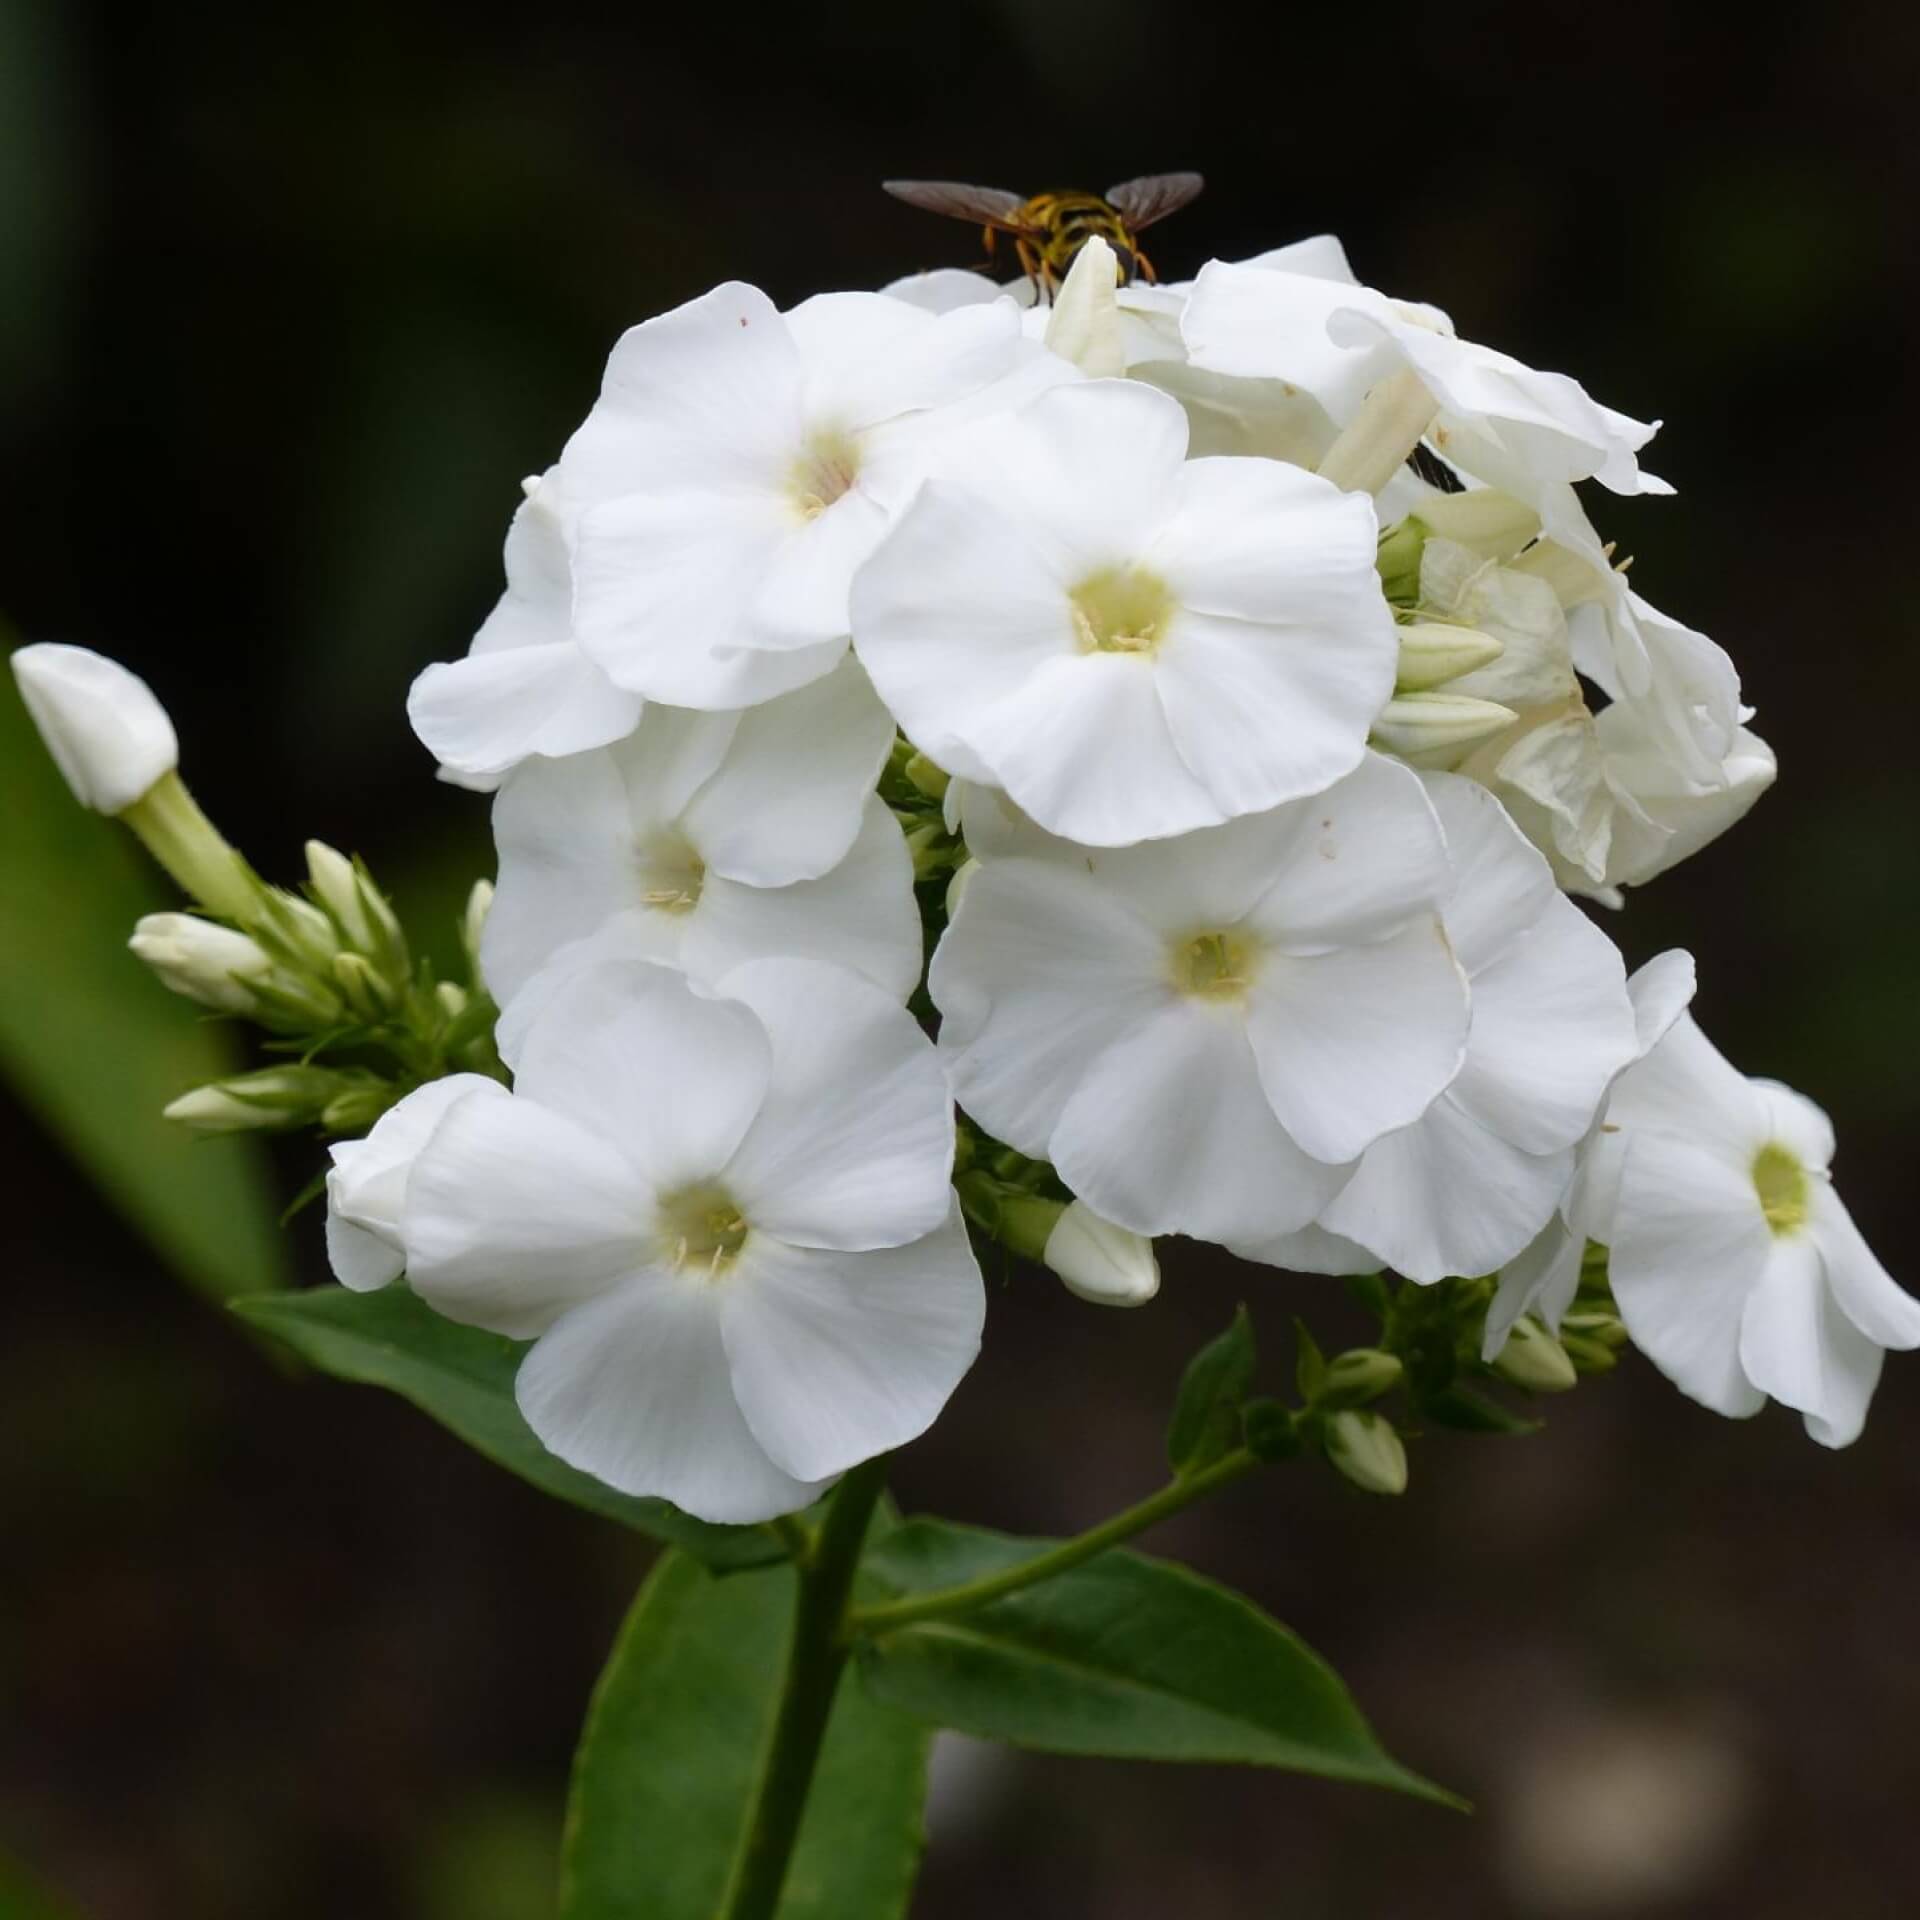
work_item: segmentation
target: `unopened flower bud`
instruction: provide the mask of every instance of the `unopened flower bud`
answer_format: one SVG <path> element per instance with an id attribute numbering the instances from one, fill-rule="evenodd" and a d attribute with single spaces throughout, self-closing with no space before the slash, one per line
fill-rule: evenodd
<path id="1" fill-rule="evenodd" d="M 917 751 L 906 762 L 903 775 L 916 790 L 933 800 L 943 800 L 952 778 L 945 770 L 924 754 Z"/>
<path id="2" fill-rule="evenodd" d="M 1409 516 L 1383 535 L 1378 544 L 1376 562 L 1385 596 L 1391 603 L 1410 607 L 1419 600 L 1422 558 L 1429 529 L 1418 517 Z"/>
<path id="3" fill-rule="evenodd" d="M 351 1011 L 364 1021 L 380 1021 L 387 1017 L 396 1002 L 393 990 L 373 965 L 361 954 L 354 952 L 335 953 L 329 972 Z"/>
<path id="4" fill-rule="evenodd" d="M 1497 660 L 1505 651 L 1504 643 L 1494 636 L 1474 628 L 1432 621 L 1419 621 L 1399 628 L 1400 651 L 1396 680 L 1397 691 L 1405 693 L 1432 689 Z"/>
<path id="5" fill-rule="evenodd" d="M 1083 373 L 1096 378 L 1120 377 L 1127 369 L 1117 296 L 1119 265 L 1111 246 L 1096 234 L 1081 246 L 1056 296 L 1045 328 L 1044 343 L 1050 351 L 1075 364 Z"/>
<path id="6" fill-rule="evenodd" d="M 1493 1372 L 1511 1385 L 1532 1393 L 1553 1393 L 1571 1390 L 1576 1384 L 1576 1369 L 1565 1348 L 1539 1321 L 1528 1315 L 1516 1322 L 1506 1342 L 1492 1363 Z"/>
<path id="7" fill-rule="evenodd" d="M 404 954 L 404 939 L 396 915 L 363 868 L 324 843 L 312 839 L 305 847 L 312 893 L 337 924 L 351 946 L 378 959 Z"/>
<path id="8" fill-rule="evenodd" d="M 255 1012 L 257 1000 L 246 982 L 267 975 L 272 967 L 268 956 L 255 941 L 243 934 L 189 914 L 171 912 L 143 915 L 128 943 L 134 954 L 147 964 L 170 990 L 204 1006 L 234 1015 Z"/>
<path id="9" fill-rule="evenodd" d="M 493 881 L 483 878 L 475 882 L 469 893 L 461 922 L 461 940 L 470 965 L 477 978 L 481 942 L 486 922 L 494 900 L 495 888 Z"/>
<path id="10" fill-rule="evenodd" d="M 1397 1432 L 1385 1417 L 1371 1410 L 1336 1411 L 1325 1423 L 1323 1442 L 1328 1461 L 1355 1485 L 1369 1492 L 1393 1496 L 1403 1492 L 1408 1482 L 1408 1466 L 1404 1446 Z"/>
<path id="11" fill-rule="evenodd" d="M 435 998 L 448 1018 L 456 1020 L 464 1014 L 471 1003 L 471 997 L 467 990 L 454 981 L 443 980 L 436 983 L 434 989 Z"/>
<path id="12" fill-rule="evenodd" d="M 1494 702 L 1440 692 L 1412 692 L 1390 698 L 1374 722 L 1371 734 L 1374 744 L 1390 752 L 1410 756 L 1442 752 L 1460 752 L 1495 736 L 1516 721 L 1514 710 Z"/>
<path id="13" fill-rule="evenodd" d="M 201 1086 L 177 1098 L 164 1109 L 164 1116 L 199 1131 L 214 1133 L 296 1127 L 317 1118 L 322 1108 L 342 1090 L 343 1075 L 321 1068 L 293 1065 L 266 1069 Z"/>
<path id="14" fill-rule="evenodd" d="M 1630 1337 L 1626 1326 L 1615 1313 L 1602 1309 L 1572 1311 L 1564 1316 L 1559 1330 L 1564 1341 L 1570 1337 L 1596 1344 L 1606 1349 L 1616 1351 L 1627 1346 Z"/>
<path id="15" fill-rule="evenodd" d="M 1158 1292 L 1160 1276 L 1152 1241 L 1107 1221 L 1077 1199 L 1066 1207 L 1045 1242 L 1042 1259 L 1074 1295 L 1097 1305 L 1139 1306 Z"/>
<path id="16" fill-rule="evenodd" d="M 954 847 L 942 823 L 937 820 L 926 820 L 906 831 L 904 836 L 913 865 L 915 881 L 928 878 L 939 872 L 942 867 L 951 864 Z"/>
<path id="17" fill-rule="evenodd" d="M 1399 1385 L 1404 1376 L 1404 1368 L 1397 1356 L 1377 1348 L 1357 1348 L 1337 1354 L 1327 1363 L 1325 1379 L 1316 1400 L 1335 1407 L 1353 1407 L 1366 1404 Z"/>
<path id="18" fill-rule="evenodd" d="M 89 649 L 56 643 L 39 643 L 20 648 L 12 654 L 13 671 L 25 705 L 58 768 L 81 806 L 110 816 L 122 813 L 178 765 L 177 739 L 170 718 L 147 684 L 124 666 Z"/>
<path id="19" fill-rule="evenodd" d="M 325 1131 L 336 1134 L 355 1135 L 365 1133 L 394 1103 L 394 1089 L 384 1083 L 370 1080 L 346 1089 L 327 1102 L 319 1114 L 319 1123 Z"/>
<path id="20" fill-rule="evenodd" d="M 1591 1376 L 1602 1375 L 1615 1370 L 1619 1363 L 1619 1353 L 1616 1348 L 1574 1333 L 1563 1334 L 1562 1346 L 1573 1371 L 1577 1374 Z"/>

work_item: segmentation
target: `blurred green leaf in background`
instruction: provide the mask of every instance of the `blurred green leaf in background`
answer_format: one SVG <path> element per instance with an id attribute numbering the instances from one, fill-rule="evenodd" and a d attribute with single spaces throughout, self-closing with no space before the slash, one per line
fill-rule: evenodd
<path id="1" fill-rule="evenodd" d="M 235 1060 L 225 1035 L 194 1008 L 164 991 L 126 947 L 139 915 L 168 904 L 129 834 L 77 805 L 40 742 L 8 673 L 0 699 L 0 1074 L 84 1168 L 103 1194 L 184 1280 L 216 1299 L 286 1284 L 287 1256 L 262 1145 L 250 1136 L 199 1139 L 161 1119 L 161 1108 L 176 1094 L 231 1070 Z"/>

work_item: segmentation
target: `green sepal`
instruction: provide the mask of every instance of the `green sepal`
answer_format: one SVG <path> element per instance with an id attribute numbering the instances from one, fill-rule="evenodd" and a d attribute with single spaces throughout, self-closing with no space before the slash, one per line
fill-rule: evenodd
<path id="1" fill-rule="evenodd" d="M 1240 1407 L 1251 1383 L 1256 1360 L 1255 1340 L 1246 1307 L 1240 1304 L 1227 1330 L 1201 1348 L 1187 1365 L 1178 1390 L 1167 1433 L 1167 1455 L 1175 1476 L 1184 1478 L 1212 1464 L 1237 1445 L 1241 1426 Z"/>

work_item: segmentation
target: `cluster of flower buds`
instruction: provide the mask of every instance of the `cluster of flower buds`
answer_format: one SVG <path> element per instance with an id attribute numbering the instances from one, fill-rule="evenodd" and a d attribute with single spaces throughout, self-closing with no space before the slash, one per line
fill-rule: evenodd
<path id="1" fill-rule="evenodd" d="M 176 732 L 147 684 L 118 664 L 84 649 L 49 643 L 21 648 L 12 658 L 23 699 L 81 804 L 124 820 L 200 911 L 150 913 L 139 920 L 128 945 L 169 989 L 212 1011 L 260 1026 L 286 1062 L 188 1090 L 167 1107 L 167 1117 L 206 1133 L 316 1127 L 331 1135 L 359 1135 L 409 1090 L 462 1068 L 498 1074 L 492 1038 L 496 1010 L 477 984 L 477 945 L 492 886 L 475 888 L 464 929 L 470 984 L 434 979 L 413 957 L 395 910 L 361 863 L 316 840 L 306 844 L 308 879 L 302 894 L 265 883 L 204 814 L 178 776 Z"/>
<path id="2" fill-rule="evenodd" d="M 1621 1326 L 1688 1394 L 1732 1414 L 1778 1398 L 1832 1445 L 1858 1432 L 1885 1348 L 1920 1345 L 1920 1312 L 1867 1250 L 1830 1186 L 1831 1131 L 1809 1102 L 1728 1068 L 1690 1021 L 1691 961 L 1670 953 L 1635 975 L 1571 893 L 1611 905 L 1736 822 L 1775 775 L 1725 651 L 1637 596 L 1575 489 L 1667 493 L 1637 459 L 1655 429 L 1454 330 L 1444 313 L 1364 287 L 1324 237 L 1165 286 L 1124 284 L 1104 242 L 1087 242 L 1053 305 L 960 272 L 778 306 L 730 282 L 624 335 L 590 414 L 520 503 L 506 538 L 506 591 L 465 657 L 421 676 L 408 710 L 446 778 L 491 795 L 500 871 L 478 953 L 513 1091 L 483 1072 L 432 1080 L 337 1155 L 331 1206 L 339 1277 L 365 1287 L 399 1274 L 444 1314 L 536 1342 L 519 1376 L 522 1411 L 551 1450 L 614 1485 L 723 1521 L 774 1516 L 932 1421 L 974 1358 L 985 1299 L 961 1217 L 1098 1301 L 1140 1303 L 1159 1285 L 1151 1239 L 1183 1233 L 1288 1270 L 1472 1285 L 1484 1358 L 1536 1392 L 1612 1364 Z M 258 950 L 149 928 L 155 964 L 225 1001 L 312 986 L 372 1021 L 403 953 L 363 872 L 320 857 L 304 907 L 326 916 L 327 964 L 302 973 L 246 913 L 198 893 Z M 1393 1427 L 1362 1401 L 1322 1407 L 1319 1444 L 1351 1478 L 1385 1488 L 1405 1475 Z M 1581 1293 L 1590 1243 L 1609 1250 L 1613 1294 Z"/>

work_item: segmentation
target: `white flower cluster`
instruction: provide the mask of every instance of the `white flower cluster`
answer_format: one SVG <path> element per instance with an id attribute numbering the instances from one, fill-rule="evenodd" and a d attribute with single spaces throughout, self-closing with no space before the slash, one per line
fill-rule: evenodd
<path id="1" fill-rule="evenodd" d="M 448 779 L 493 793 L 500 878 L 480 949 L 515 1087 L 456 1077 L 416 1093 L 337 1157 L 330 1188 L 335 1266 L 349 1286 L 398 1275 L 451 1317 L 537 1341 L 520 1375 L 523 1411 L 551 1449 L 615 1485 L 723 1521 L 773 1516 L 932 1421 L 977 1351 L 984 1292 L 952 1194 L 955 1099 L 982 1136 L 1051 1169 L 1078 1200 L 1047 1244 L 1077 1292 L 1134 1301 L 1153 1291 L 1149 1236 L 1187 1233 L 1293 1270 L 1504 1275 L 1490 1347 L 1527 1311 L 1558 1323 L 1589 1237 L 1611 1244 L 1619 1305 L 1635 1338 L 1687 1391 L 1729 1413 L 1778 1397 L 1836 1445 L 1857 1431 L 1882 1348 L 1920 1343 L 1920 1312 L 1872 1261 L 1829 1188 L 1825 1122 L 1797 1095 L 1734 1077 L 1682 1016 L 1692 969 L 1675 955 L 1636 980 L 1569 891 L 1613 902 L 1736 821 L 1774 776 L 1725 652 L 1632 593 L 1574 488 L 1666 492 L 1636 461 L 1654 430 L 1357 282 L 1325 239 L 1164 286 L 1117 286 L 1112 253 L 1091 241 L 1050 309 L 956 273 L 778 307 L 730 283 L 625 335 L 588 419 L 527 494 L 506 540 L 507 591 L 464 659 L 421 676 L 410 714 Z M 946 901 L 877 788 L 903 735 L 945 802 Z M 937 1040 L 904 1006 L 925 978 Z"/>

